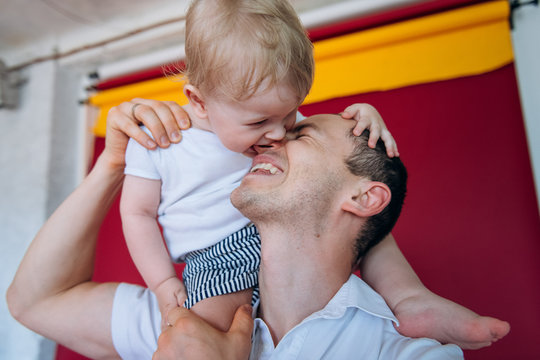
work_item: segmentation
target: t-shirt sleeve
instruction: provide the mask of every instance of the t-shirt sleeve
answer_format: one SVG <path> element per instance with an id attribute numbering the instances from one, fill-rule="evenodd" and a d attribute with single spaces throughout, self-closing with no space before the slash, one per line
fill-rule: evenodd
<path id="1" fill-rule="evenodd" d="M 150 359 L 157 348 L 157 340 L 161 332 L 161 317 L 157 300 L 154 295 L 149 289 L 136 285 L 121 283 L 118 287 L 115 294 L 113 305 L 111 323 L 111 331 L 114 348 L 123 360 Z"/>
<path id="2" fill-rule="evenodd" d="M 127 146 L 125 158 L 126 164 L 124 171 L 125 174 L 132 175 L 149 179 L 157 180 L 162 179 L 156 167 L 153 158 L 158 154 L 153 152 L 159 152 L 159 149 L 153 150 L 148 150 L 134 140 L 130 139 Z"/>

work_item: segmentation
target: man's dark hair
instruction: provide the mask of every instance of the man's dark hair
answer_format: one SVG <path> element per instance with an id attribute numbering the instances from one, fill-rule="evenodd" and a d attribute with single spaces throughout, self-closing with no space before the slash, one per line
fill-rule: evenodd
<path id="1" fill-rule="evenodd" d="M 400 214 L 406 194 L 407 172 L 405 167 L 399 157 L 389 158 L 386 153 L 386 149 L 382 140 L 379 139 L 375 148 L 373 149 L 368 146 L 369 131 L 365 130 L 360 136 L 354 136 L 350 130 L 347 135 L 354 140 L 354 149 L 351 153 L 345 160 L 346 165 L 351 173 L 357 176 L 384 183 L 388 186 L 391 192 L 391 200 L 384 210 L 368 219 L 356 239 L 355 250 L 354 266 L 357 266 L 360 260 L 370 248 L 379 243 L 393 228 Z"/>

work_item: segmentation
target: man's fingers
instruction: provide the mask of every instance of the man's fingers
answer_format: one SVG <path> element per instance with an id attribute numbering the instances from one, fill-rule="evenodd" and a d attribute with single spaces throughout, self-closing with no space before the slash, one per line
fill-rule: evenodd
<path id="1" fill-rule="evenodd" d="M 223 332 L 215 328 L 194 313 L 182 307 L 178 307 L 171 310 L 168 315 L 168 321 L 172 326 L 165 329 L 161 334 L 158 340 L 158 348 L 153 358 L 155 360 L 160 359 L 248 359 L 251 347 L 251 336 L 253 329 L 253 320 L 251 314 L 251 306 L 245 305 L 238 308 L 228 332 Z"/>
<path id="2" fill-rule="evenodd" d="M 191 122 L 189 116 L 185 110 L 178 103 L 171 101 L 165 101 L 164 103 L 168 105 L 175 119 L 178 126 L 181 130 L 185 130 L 190 128 L 191 124 Z"/>
<path id="3" fill-rule="evenodd" d="M 230 349 L 234 352 L 227 358 L 236 359 L 248 359 L 251 347 L 251 336 L 253 331 L 254 323 L 252 316 L 252 310 L 251 306 L 246 304 L 239 307 L 236 312 L 228 332 L 225 335 L 230 339 L 229 343 L 235 345 Z"/>
<path id="4" fill-rule="evenodd" d="M 138 143 L 147 148 L 151 150 L 157 147 L 157 143 L 134 122 L 127 116 L 121 112 L 117 117 L 117 127 L 125 134 L 129 137 L 135 139 Z"/>
<path id="5" fill-rule="evenodd" d="M 167 134 L 162 134 L 160 128 L 156 127 L 155 130 L 160 132 L 160 141 L 159 141 L 162 146 L 168 146 L 170 142 L 176 143 L 181 140 L 180 128 L 176 118 L 181 110 L 183 110 L 179 105 L 171 101 L 159 101 L 147 99 L 136 98 L 131 101 L 137 104 L 142 104 L 148 108 L 145 110 L 150 110 L 154 113 L 148 113 L 148 118 L 136 117 L 140 120 L 150 129 L 153 135 L 155 135 L 153 126 L 155 126 L 157 120 L 164 129 Z M 141 113 L 139 106 L 136 110 L 137 115 Z M 151 123 L 147 123 L 144 121 L 151 121 Z"/>
<path id="6" fill-rule="evenodd" d="M 114 114 L 114 120 L 116 125 L 120 131 L 133 138 L 142 145 L 149 149 L 154 149 L 158 143 L 161 147 L 167 147 L 170 143 L 167 139 L 167 134 L 161 122 L 150 106 L 147 105 L 148 100 L 136 98 L 129 102 L 125 102 L 111 109 L 109 113 L 108 122 L 113 119 L 110 115 Z M 138 127 L 142 122 L 150 131 L 154 139 L 152 139 Z"/>
<path id="7" fill-rule="evenodd" d="M 137 124 L 142 123 L 148 128 L 156 141 L 161 147 L 166 148 L 172 143 L 176 143 L 180 142 L 182 137 L 181 130 L 188 129 L 190 126 L 189 116 L 180 105 L 172 101 L 160 101 L 149 99 L 135 98 L 128 102 L 124 103 L 119 106 L 122 112 L 130 117 Z"/>
<path id="8" fill-rule="evenodd" d="M 242 336 L 247 336 L 248 341 L 250 338 L 253 330 L 254 322 L 252 316 L 252 307 L 246 304 L 239 307 L 236 312 L 230 327 L 229 329 L 229 333 L 239 334 Z"/>
<path id="9" fill-rule="evenodd" d="M 182 130 L 190 129 L 191 121 L 186 111 L 177 103 L 173 101 L 160 101 L 148 99 L 135 98 L 130 102 L 136 104 L 141 104 L 145 105 L 153 110 L 161 122 L 165 130 L 170 141 L 174 143 L 180 142 L 182 138 Z M 152 131 L 148 124 L 145 123 L 146 126 Z M 144 118 L 140 119 L 144 124 Z M 140 112 L 137 109 L 137 114 Z"/>
<path id="10" fill-rule="evenodd" d="M 165 128 L 163 119 L 163 115 L 159 115 L 156 111 L 156 108 L 145 103 L 134 103 L 139 105 L 132 114 L 136 116 L 135 120 L 145 125 L 150 131 L 154 139 L 159 145 L 160 147 L 167 148 L 170 144 L 169 136 Z"/>

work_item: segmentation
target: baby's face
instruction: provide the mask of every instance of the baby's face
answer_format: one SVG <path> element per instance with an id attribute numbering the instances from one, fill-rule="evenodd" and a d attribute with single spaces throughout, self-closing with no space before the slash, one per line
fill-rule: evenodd
<path id="1" fill-rule="evenodd" d="M 256 156 L 253 145 L 264 146 L 283 139 L 287 130 L 291 129 L 295 123 L 297 109 L 301 102 L 297 95 L 287 86 L 279 85 L 268 89 L 259 90 L 249 99 L 239 102 L 227 99 L 207 99 L 206 106 L 208 117 L 212 130 L 229 150 L 244 154 L 251 157 Z"/>

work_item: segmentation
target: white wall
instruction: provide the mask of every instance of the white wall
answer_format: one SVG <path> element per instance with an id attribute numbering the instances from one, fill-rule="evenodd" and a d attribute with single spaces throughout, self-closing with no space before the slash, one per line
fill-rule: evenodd
<path id="1" fill-rule="evenodd" d="M 10 316 L 5 300 L 5 292 L 27 247 L 45 220 L 64 198 L 73 190 L 79 177 L 77 163 L 79 159 L 77 140 L 79 130 L 78 109 L 79 79 L 77 75 L 59 67 L 53 62 L 46 62 L 28 68 L 22 75 L 28 81 L 21 87 L 21 102 L 16 110 L 0 109 L 0 168 L 2 172 L 0 179 L 0 292 L 2 296 L 0 303 L 0 359 L 53 359 L 55 346 L 51 341 L 45 340 L 21 326 Z"/>
<path id="2" fill-rule="evenodd" d="M 540 6 L 527 5 L 516 10 L 514 14 L 514 28 L 512 32 L 513 42 L 520 94 L 528 141 L 529 150 L 535 181 L 537 199 L 540 209 L 540 42 L 539 38 L 540 34 Z"/>

